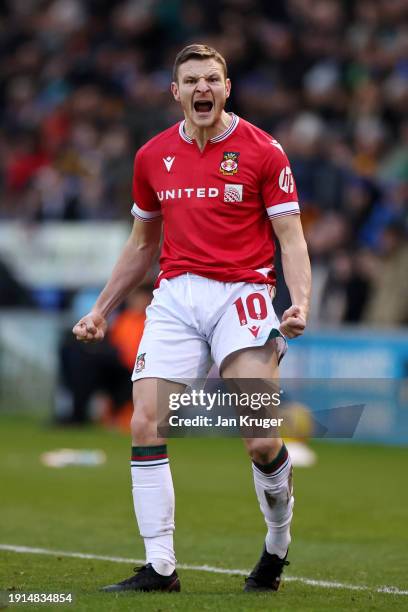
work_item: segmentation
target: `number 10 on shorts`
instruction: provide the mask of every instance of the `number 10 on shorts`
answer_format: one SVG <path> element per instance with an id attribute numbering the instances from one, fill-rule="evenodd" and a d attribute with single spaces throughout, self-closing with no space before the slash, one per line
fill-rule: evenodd
<path id="1" fill-rule="evenodd" d="M 267 306 L 265 298 L 261 293 L 250 293 L 245 300 L 245 306 L 241 296 L 233 303 L 236 307 L 239 320 L 241 326 L 248 324 L 248 318 L 258 320 L 264 320 L 267 316 Z"/>

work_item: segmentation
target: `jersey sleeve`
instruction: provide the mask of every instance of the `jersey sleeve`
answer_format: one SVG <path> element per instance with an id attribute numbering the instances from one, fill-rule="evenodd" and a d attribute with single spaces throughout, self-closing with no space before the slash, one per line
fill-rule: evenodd
<path id="1" fill-rule="evenodd" d="M 133 204 L 131 211 L 132 215 L 137 219 L 144 222 L 152 221 L 161 216 L 161 207 L 156 195 L 149 182 L 146 170 L 146 163 L 145 156 L 141 148 L 135 156 L 132 188 Z"/>
<path id="2" fill-rule="evenodd" d="M 280 144 L 271 138 L 270 147 L 263 161 L 263 179 L 261 191 L 266 210 L 269 218 L 273 219 L 277 217 L 300 213 L 297 191 L 294 179 L 288 159 Z"/>

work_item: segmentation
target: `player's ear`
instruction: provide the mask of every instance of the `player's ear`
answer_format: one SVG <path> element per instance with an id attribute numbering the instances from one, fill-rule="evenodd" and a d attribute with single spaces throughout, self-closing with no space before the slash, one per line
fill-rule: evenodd
<path id="1" fill-rule="evenodd" d="M 179 90 L 178 86 L 176 82 L 172 82 L 171 85 L 171 91 L 175 100 L 178 102 L 180 101 L 180 97 Z"/>
<path id="2" fill-rule="evenodd" d="M 226 90 L 226 97 L 227 99 L 230 95 L 231 89 L 231 82 L 229 78 L 227 78 L 226 81 L 225 92 Z"/>

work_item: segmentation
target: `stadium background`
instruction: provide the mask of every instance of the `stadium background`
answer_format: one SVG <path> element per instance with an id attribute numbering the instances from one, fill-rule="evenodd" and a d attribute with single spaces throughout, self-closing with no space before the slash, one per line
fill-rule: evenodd
<path id="1" fill-rule="evenodd" d="M 316 466 L 299 474 L 299 523 L 294 529 L 309 535 L 313 552 L 295 550 L 300 561 L 299 576 L 327 578 L 326 565 L 332 578 L 338 580 L 333 561 L 349 542 L 359 570 L 373 551 L 367 544 L 379 536 L 386 560 L 400 569 L 402 545 L 408 536 L 401 523 L 395 542 L 388 529 L 381 531 L 374 506 L 398 526 L 403 514 L 380 501 L 385 495 L 374 491 L 373 471 L 380 470 L 388 484 L 388 495 L 400 495 L 399 482 L 404 473 L 402 447 L 408 443 L 406 376 L 408 369 L 408 256 L 407 233 L 408 185 L 408 33 L 404 0 L 290 0 L 284 1 L 240 0 L 222 1 L 142 0 L 112 2 L 105 0 L 17 0 L 0 2 L 0 428 L 3 439 L 3 475 L 10 488 L 7 504 L 3 504 L 4 543 L 70 549 L 70 539 L 62 539 L 52 516 L 63 508 L 52 493 L 51 480 L 39 459 L 41 452 L 62 447 L 103 447 L 107 456 L 103 476 L 90 476 L 96 484 L 125 472 L 128 442 L 124 434 L 91 428 L 56 431 L 48 427 L 58 404 L 58 350 L 63 332 L 82 314 L 105 281 L 131 226 L 131 182 L 134 151 L 150 137 L 180 119 L 180 110 L 169 95 L 172 63 L 178 50 L 190 42 L 205 42 L 217 48 L 226 57 L 233 86 L 228 108 L 269 132 L 283 144 L 293 168 L 301 201 L 302 218 L 312 260 L 314 287 L 310 325 L 305 337 L 292 343 L 284 371 L 287 376 L 322 378 L 364 378 L 365 389 L 380 378 L 400 381 L 382 397 L 374 386 L 375 409 L 364 426 L 347 444 L 311 443 L 319 458 Z M 130 512 L 126 515 L 126 536 L 117 541 L 104 513 L 96 521 L 100 530 L 94 541 L 84 537 L 88 509 L 74 493 L 68 498 L 67 531 L 78 531 L 77 551 L 135 556 Z M 248 528 L 238 520 L 235 526 L 248 540 L 248 558 L 245 542 L 234 538 L 234 521 L 227 520 L 230 538 L 223 540 L 227 555 L 225 564 L 218 544 L 211 539 L 197 561 L 228 567 L 249 567 L 254 557 Z M 329 469 L 340 471 L 346 454 L 354 475 L 346 481 L 354 490 L 365 536 L 360 539 L 358 509 L 347 505 L 343 494 L 333 489 Z M 217 506 L 222 515 L 228 511 L 228 501 L 204 470 L 215 441 L 195 441 L 199 459 L 194 465 L 204 479 L 208 496 L 213 486 L 226 506 Z M 327 513 L 319 516 L 329 549 L 314 544 L 317 526 L 308 524 L 312 490 Z M 49 505 L 34 511 L 35 487 L 25 500 L 15 485 L 25 474 L 37 480 Z M 81 472 L 68 467 L 66 487 L 84 491 L 90 484 Z M 188 476 L 179 468 L 181 503 L 190 509 Z M 23 561 L 5 553 L 5 585 L 9 585 L 11 568 L 17 572 Z M 381 585 L 379 566 L 358 581 Z M 276 307 L 281 313 L 288 301 L 285 286 L 279 286 Z M 182 537 L 194 546 L 200 541 L 197 523 Z M 193 448 L 174 441 L 174 454 L 182 459 Z M 341 538 L 326 516 L 334 514 L 345 527 Z M 389 584 L 405 585 L 398 573 L 389 575 Z M 108 507 L 118 525 L 122 517 L 117 507 Z M 50 540 L 39 527 L 45 519 L 50 526 Z M 241 566 L 234 556 L 235 547 L 244 550 Z M 239 454 L 235 441 L 227 441 L 233 457 Z M 217 449 L 228 467 L 226 446 Z M 123 477 L 123 506 L 129 504 Z M 102 533 L 112 531 L 103 547 Z M 186 549 L 183 560 L 193 563 Z M 84 508 L 79 520 L 75 507 Z M 209 534 L 218 529 L 208 522 Z M 318 489 L 314 478 L 323 478 Z"/>

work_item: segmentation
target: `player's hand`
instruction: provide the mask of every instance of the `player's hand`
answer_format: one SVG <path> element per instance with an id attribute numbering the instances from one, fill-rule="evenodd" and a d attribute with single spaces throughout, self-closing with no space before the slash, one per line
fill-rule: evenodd
<path id="1" fill-rule="evenodd" d="M 293 305 L 283 313 L 281 324 L 279 329 L 284 336 L 288 338 L 294 338 L 303 334 L 303 332 L 306 326 L 306 315 L 299 306 Z"/>
<path id="2" fill-rule="evenodd" d="M 77 340 L 85 342 L 97 342 L 103 340 L 108 326 L 105 318 L 100 313 L 92 311 L 81 318 L 72 330 Z"/>

